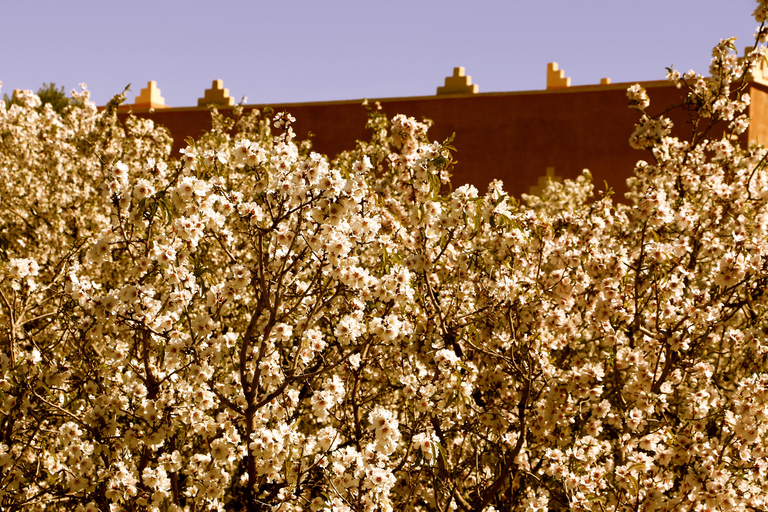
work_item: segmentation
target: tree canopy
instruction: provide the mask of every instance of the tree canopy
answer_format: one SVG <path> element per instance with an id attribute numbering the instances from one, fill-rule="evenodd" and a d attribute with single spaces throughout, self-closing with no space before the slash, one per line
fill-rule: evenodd
<path id="1" fill-rule="evenodd" d="M 46 104 L 50 104 L 52 109 L 59 114 L 63 114 L 66 107 L 70 105 L 72 100 L 65 94 L 64 86 L 57 87 L 55 83 L 45 83 L 37 90 L 36 94 L 41 102 L 41 107 Z M 14 104 L 21 105 L 21 100 L 14 94 L 10 97 L 4 93 L 4 100 L 7 106 Z"/>

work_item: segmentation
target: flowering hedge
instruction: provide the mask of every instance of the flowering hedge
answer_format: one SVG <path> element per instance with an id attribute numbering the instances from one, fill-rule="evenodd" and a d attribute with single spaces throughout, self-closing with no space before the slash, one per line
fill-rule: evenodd
<path id="1" fill-rule="evenodd" d="M 668 118 L 646 114 L 650 99 L 639 85 L 628 90 L 630 105 L 642 112 L 630 144 L 650 151 L 648 161 L 638 162 L 625 204 L 593 195 L 588 173 L 517 202 L 495 181 L 483 196 L 470 184 L 450 190 L 451 146 L 428 140 L 428 125 L 400 115 L 390 120 L 371 108 L 372 139 L 331 161 L 294 140 L 290 115 L 235 112 L 229 119 L 213 111 L 213 129 L 172 159 L 168 133 L 145 120 L 116 121 L 118 97 L 99 113 L 84 90 L 61 116 L 30 93 L 19 94 L 22 105 L 0 106 L 0 504 L 3 510 L 310 510 L 314 511 L 481 510 L 766 510 L 768 495 L 768 152 L 760 146 L 739 147 L 738 137 L 748 126 L 746 80 L 761 51 L 737 59 L 731 39 L 715 47 L 709 78 L 670 71 L 670 79 L 682 85 L 695 128 L 687 141 L 676 137 Z M 768 6 L 760 1 L 756 14 L 761 40 Z"/>

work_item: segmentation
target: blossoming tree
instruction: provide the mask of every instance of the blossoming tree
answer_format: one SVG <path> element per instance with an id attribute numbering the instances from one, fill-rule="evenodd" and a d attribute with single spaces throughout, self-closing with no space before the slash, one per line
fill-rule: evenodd
<path id="1" fill-rule="evenodd" d="M 245 510 L 383 511 L 584 510 L 767 510 L 768 506 L 768 151 L 737 143 L 747 126 L 745 85 L 761 50 L 737 59 L 731 39 L 715 47 L 709 77 L 671 72 L 695 124 L 689 139 L 675 138 L 669 118 L 649 114 L 649 97 L 639 85 L 628 90 L 630 104 L 642 113 L 630 143 L 650 155 L 637 166 L 625 204 L 593 195 L 588 174 L 517 202 L 495 181 L 483 196 L 469 184 L 450 190 L 451 146 L 428 140 L 428 125 L 400 115 L 390 120 L 371 108 L 372 139 L 330 161 L 294 139 L 290 115 L 235 112 L 229 119 L 213 112 L 213 129 L 172 159 L 168 134 L 148 121 L 115 119 L 120 97 L 99 113 L 84 90 L 61 116 L 29 92 L 17 95 L 23 104 L 0 108 L 0 507 L 10 510 Z M 758 2 L 761 41 L 768 5 Z"/>

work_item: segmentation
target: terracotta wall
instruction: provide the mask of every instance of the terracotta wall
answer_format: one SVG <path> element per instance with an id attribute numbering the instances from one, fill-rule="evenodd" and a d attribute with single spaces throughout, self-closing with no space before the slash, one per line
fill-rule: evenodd
<path id="1" fill-rule="evenodd" d="M 764 145 L 768 144 L 768 86 L 761 84 L 753 83 L 748 91 L 751 99 L 749 114 L 751 118 L 751 122 L 748 133 L 749 140 L 755 141 Z"/>
<path id="2" fill-rule="evenodd" d="M 503 179 L 506 189 L 516 195 L 529 192 L 548 167 L 554 167 L 554 175 L 573 179 L 585 168 L 589 168 L 599 189 L 607 183 L 620 195 L 626 190 L 625 181 L 631 174 L 638 159 L 651 159 L 650 153 L 631 149 L 627 142 L 640 113 L 627 107 L 626 89 L 630 84 L 613 84 L 542 91 L 380 99 L 384 112 L 390 117 L 400 113 L 422 118 L 427 117 L 435 121 L 429 137 L 441 141 L 455 132 L 456 164 L 453 186 L 471 182 L 483 191 L 492 179 Z M 297 118 L 294 128 L 301 139 L 312 133 L 315 150 L 330 155 L 354 147 L 355 141 L 368 138 L 365 129 L 366 113 L 361 100 L 337 102 L 271 105 L 276 110 L 287 110 Z M 136 116 L 148 117 L 169 128 L 175 139 L 175 151 L 184 145 L 184 138 L 198 136 L 211 126 L 207 108 L 194 107 L 135 111 Z M 768 126 L 763 120 L 768 119 L 768 87 L 754 84 L 752 92 L 753 125 L 749 135 L 768 141 Z M 650 114 L 659 113 L 682 100 L 683 92 L 665 82 L 645 83 L 651 99 Z M 678 109 L 670 113 L 679 135 L 691 132 L 686 113 Z"/>

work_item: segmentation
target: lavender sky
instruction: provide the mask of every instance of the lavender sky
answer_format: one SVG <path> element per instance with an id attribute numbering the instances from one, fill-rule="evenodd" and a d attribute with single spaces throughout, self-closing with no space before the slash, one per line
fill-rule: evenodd
<path id="1" fill-rule="evenodd" d="M 130 103 L 149 80 L 156 80 L 168 106 L 194 106 L 214 79 L 222 79 L 233 97 L 257 104 L 432 95 L 456 66 L 463 66 L 482 92 L 544 89 L 547 62 L 556 61 L 576 85 L 598 83 L 603 76 L 618 82 L 664 79 L 666 66 L 706 73 L 711 49 L 721 38 L 737 36 L 740 50 L 751 42 L 757 24 L 751 17 L 755 0 L 349 0 L 281 0 L 259 1 L 138 0 L 130 2 L 107 0 L 0 0 L 0 77 L 3 93 L 17 89 L 37 89 L 45 82 L 54 82 L 70 90 L 84 81 L 99 105 L 131 83 Z"/>

